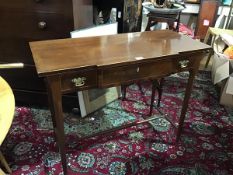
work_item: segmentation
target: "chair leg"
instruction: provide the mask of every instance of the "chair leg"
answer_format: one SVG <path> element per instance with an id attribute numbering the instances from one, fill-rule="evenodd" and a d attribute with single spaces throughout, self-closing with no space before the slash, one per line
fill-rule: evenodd
<path id="1" fill-rule="evenodd" d="M 10 175 L 12 172 L 6 160 L 1 151 L 0 152 L 0 160 L 2 164 Z"/>
<path id="2" fill-rule="evenodd" d="M 128 86 L 125 85 L 121 85 L 121 90 L 122 96 L 122 100 L 125 100 L 126 98 L 126 87 Z"/>
<path id="3" fill-rule="evenodd" d="M 152 115 L 153 107 L 155 96 L 155 90 L 159 88 L 159 84 L 158 80 L 153 80 L 152 83 L 152 87 L 151 100 L 150 109 L 149 116 L 151 116 Z"/>
<path id="4" fill-rule="evenodd" d="M 159 80 L 153 80 L 152 83 L 152 91 L 151 98 L 150 111 L 149 115 L 151 116 L 152 115 L 153 107 L 155 96 L 155 91 L 157 88 L 158 94 L 158 100 L 157 107 L 160 107 L 160 104 L 162 95 L 162 91 L 163 83 L 164 79 L 162 78 Z"/>
<path id="5" fill-rule="evenodd" d="M 152 22 L 150 16 L 148 19 L 147 25 L 145 31 L 150 31 L 151 23 Z"/>
<path id="6" fill-rule="evenodd" d="M 207 60 L 205 64 L 205 67 L 206 69 L 209 63 L 210 59 L 214 52 L 213 51 L 209 51 L 211 52 L 208 54 Z"/>
<path id="7" fill-rule="evenodd" d="M 141 93 L 142 95 L 143 93 L 142 87 L 140 81 L 138 84 L 139 90 Z"/>
<path id="8" fill-rule="evenodd" d="M 206 69 L 208 65 L 211 57 L 214 53 L 214 52 L 212 49 L 208 55 L 207 61 L 206 62 L 205 67 Z M 211 43 L 211 47 L 213 48 L 213 45 L 216 38 L 216 35 L 214 35 Z M 205 37 L 205 39 L 204 43 L 207 43 L 209 38 L 210 33 L 209 32 L 208 36 Z M 208 29 L 208 31 L 209 31 L 209 30 Z"/>
<path id="9" fill-rule="evenodd" d="M 157 107 L 160 107 L 160 105 L 162 94 L 162 92 L 163 88 L 162 90 L 164 79 L 165 78 L 161 78 L 159 83 L 159 87 L 157 88 L 158 90 L 158 100 Z"/>
<path id="10" fill-rule="evenodd" d="M 181 12 L 179 12 L 177 20 L 177 23 L 175 31 L 178 32 L 179 32 L 180 18 Z"/>
<path id="11" fill-rule="evenodd" d="M 151 31 L 151 29 L 150 28 L 154 25 L 158 23 L 155 21 L 153 21 L 152 17 L 149 16 L 148 19 L 147 25 L 145 31 Z"/>
<path id="12" fill-rule="evenodd" d="M 153 107 L 155 96 L 155 91 L 157 88 L 158 94 L 158 100 L 157 107 L 160 107 L 160 104 L 162 93 L 163 80 L 165 79 L 161 78 L 160 80 L 152 80 L 152 89 L 151 100 L 150 109 L 149 116 L 151 116 L 152 115 Z M 122 100 L 125 100 L 126 96 L 126 89 L 127 85 L 121 85 Z M 142 91 L 142 89 L 140 85 L 139 86 L 141 93 Z"/>

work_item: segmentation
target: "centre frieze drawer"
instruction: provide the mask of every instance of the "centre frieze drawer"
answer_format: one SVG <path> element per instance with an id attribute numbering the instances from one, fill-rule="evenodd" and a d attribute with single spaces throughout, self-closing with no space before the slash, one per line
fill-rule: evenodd
<path id="1" fill-rule="evenodd" d="M 143 79 L 156 78 L 156 77 L 168 74 L 168 72 L 172 72 L 174 66 L 173 65 L 172 61 L 170 61 L 158 60 L 158 61 L 139 63 L 140 64 L 135 64 L 120 66 L 115 66 L 110 68 L 106 68 L 102 69 L 102 79 L 100 79 L 101 84 L 107 86 L 113 85 L 116 84 L 126 83 L 132 81 Z"/>
<path id="2" fill-rule="evenodd" d="M 142 79 L 146 79 L 157 78 L 162 76 L 166 76 L 170 74 L 185 71 L 189 69 L 194 66 L 194 59 L 190 58 L 176 58 L 172 57 L 174 58 L 169 58 L 146 62 L 142 62 L 137 64 L 132 64 L 120 66 L 116 66 L 104 68 L 103 67 L 101 76 L 102 75 L 100 79 L 100 84 L 103 86 L 107 86 L 116 85 Z"/>

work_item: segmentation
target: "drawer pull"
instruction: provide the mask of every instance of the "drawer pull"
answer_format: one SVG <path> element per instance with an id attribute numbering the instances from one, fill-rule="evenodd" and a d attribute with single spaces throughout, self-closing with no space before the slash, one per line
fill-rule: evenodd
<path id="1" fill-rule="evenodd" d="M 42 21 L 41 20 L 38 24 L 39 29 L 45 29 L 47 26 L 46 22 Z"/>
<path id="2" fill-rule="evenodd" d="M 71 80 L 77 88 L 78 87 L 85 85 L 85 82 L 86 78 L 84 77 L 77 77 L 79 78 L 74 78 Z"/>
<path id="3" fill-rule="evenodd" d="M 182 60 L 180 61 L 179 62 L 180 68 L 186 68 L 188 66 L 189 62 L 189 60 Z"/>
<path id="4" fill-rule="evenodd" d="M 138 66 L 136 72 L 139 72 L 140 69 L 139 68 Z"/>

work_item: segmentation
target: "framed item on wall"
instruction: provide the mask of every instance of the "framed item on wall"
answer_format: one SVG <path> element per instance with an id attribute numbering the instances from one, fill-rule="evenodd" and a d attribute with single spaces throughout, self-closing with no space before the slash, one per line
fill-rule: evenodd
<path id="1" fill-rule="evenodd" d="M 95 111 L 116 99 L 120 97 L 121 91 L 120 92 L 121 87 L 110 87 L 112 88 L 100 89 L 95 89 L 83 91 L 78 92 L 79 105 L 80 107 L 81 117 L 83 117 L 90 113 Z M 95 36 L 106 35 L 117 34 L 117 23 L 114 23 L 110 24 L 106 24 L 79 30 L 73 31 L 71 33 L 71 38 L 75 38 L 86 37 Z"/>

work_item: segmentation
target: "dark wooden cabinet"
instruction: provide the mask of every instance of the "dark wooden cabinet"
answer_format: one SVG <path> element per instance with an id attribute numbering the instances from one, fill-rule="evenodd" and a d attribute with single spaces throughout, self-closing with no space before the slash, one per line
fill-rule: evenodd
<path id="1" fill-rule="evenodd" d="M 5 69 L 0 71 L 0 75 L 10 84 L 14 92 L 16 103 L 21 104 L 43 105 L 47 105 L 47 97 L 45 89 L 45 85 L 43 79 L 39 78 L 36 71 L 29 46 L 30 41 L 46 40 L 51 39 L 65 38 L 70 37 L 70 31 L 74 30 L 73 9 L 72 0 L 26 0 L 22 1 L 16 0 L 0 0 L 0 63 L 10 63 L 21 62 L 25 64 L 24 69 Z M 74 96 L 71 98 L 77 101 Z"/>
<path id="2" fill-rule="evenodd" d="M 29 42 L 43 40 L 69 38 L 70 36 L 70 31 L 74 30 L 74 28 L 84 28 L 90 26 L 93 20 L 90 14 L 92 6 L 91 0 L 26 0 L 22 1 L 18 0 L 0 0 L 0 63 L 10 63 L 21 62 L 25 64 L 25 67 L 21 69 L 8 69 L 0 70 L 0 74 L 10 85 L 13 89 L 17 105 L 47 105 L 47 98 L 45 84 L 43 79 L 39 78 L 36 71 L 29 46 Z M 113 7 L 117 7 L 119 14 L 118 13 L 119 32 L 139 31 L 140 26 L 138 22 L 141 20 L 141 16 L 134 17 L 135 13 L 140 15 L 140 6 L 134 4 L 132 0 L 115 0 L 109 1 L 104 1 L 105 5 L 110 5 Z M 78 106 L 78 100 L 75 93 L 64 97 L 64 104 L 72 108 Z M 137 3 L 142 2 L 138 0 Z"/>

